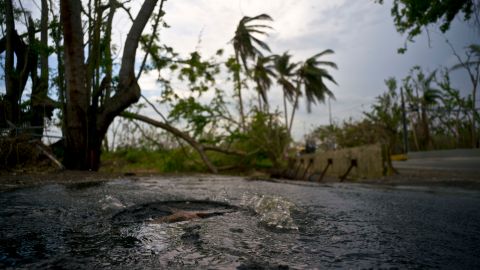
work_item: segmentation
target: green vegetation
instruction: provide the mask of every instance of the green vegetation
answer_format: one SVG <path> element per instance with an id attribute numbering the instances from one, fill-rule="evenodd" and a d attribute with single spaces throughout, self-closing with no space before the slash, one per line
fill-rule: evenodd
<path id="1" fill-rule="evenodd" d="M 480 30 L 480 3 L 476 0 L 431 0 L 427 1 L 421 0 L 394 0 L 391 12 L 397 31 L 402 34 L 407 34 L 407 41 L 413 42 L 414 38 L 421 34 L 423 30 L 430 26 L 437 26 L 443 34 L 448 31 L 453 20 L 460 14 L 463 20 L 471 23 Z M 406 43 L 404 47 L 399 49 L 399 53 L 404 53 L 407 47 Z M 376 0 L 382 5 L 384 0 Z"/>
<path id="2" fill-rule="evenodd" d="M 129 172 L 142 173 L 206 173 L 208 170 L 197 153 L 189 147 L 169 150 L 156 150 L 135 148 L 127 149 L 120 149 L 113 152 L 107 152 L 103 154 L 101 171 L 112 172 L 120 172 L 125 173 Z M 273 168 L 271 160 L 264 154 L 258 154 L 247 159 L 237 158 L 217 153 L 212 153 L 208 155 L 210 160 L 219 166 L 221 173 L 234 172 L 237 174 L 243 174 L 248 173 L 253 170 L 263 171 L 267 171 Z M 238 163 L 237 167 L 230 166 Z"/>
<path id="3" fill-rule="evenodd" d="M 227 169 L 240 170 L 274 168 L 279 169 L 284 168 L 291 141 L 291 132 L 295 111 L 298 107 L 300 97 L 306 97 L 308 111 L 313 103 L 324 102 L 326 97 L 333 97 L 333 94 L 325 83 L 325 79 L 336 84 L 328 69 L 337 67 L 334 62 L 319 60 L 334 51 L 326 50 L 309 58 L 305 62 L 293 63 L 289 54 L 263 56 L 262 50 L 270 52 L 268 45 L 253 34 L 265 35 L 264 29 L 270 29 L 269 25 L 253 24 L 256 20 L 272 21 L 268 15 L 262 14 L 257 16 L 242 18 L 232 40 L 235 55 L 228 56 L 224 62 L 223 49 L 219 49 L 215 55 L 208 59 L 203 58 L 198 52 L 192 52 L 187 58 L 183 58 L 171 48 L 165 47 L 155 40 L 145 49 L 152 59 L 162 59 L 161 65 L 154 65 L 149 69 L 155 69 L 161 74 L 165 68 L 176 81 L 159 78 L 163 88 L 160 96 L 155 104 L 145 99 L 149 107 L 156 112 L 162 121 L 141 114 L 139 109 L 131 108 L 120 115 L 135 125 L 142 123 L 164 130 L 176 139 L 176 146 L 189 150 L 189 158 L 204 163 L 207 170 L 215 173 Z M 268 90 L 276 83 L 282 89 L 284 96 L 284 111 L 270 111 Z M 244 104 L 243 93 L 251 89 L 255 90 L 258 97 L 258 103 Z M 229 90 L 225 89 L 225 83 L 218 83 L 219 80 L 228 83 L 233 82 L 233 98 L 227 97 Z M 178 83 L 188 88 L 188 93 L 176 90 Z M 287 103 L 291 104 L 293 108 L 290 116 L 287 111 Z M 160 107 L 166 108 L 168 112 L 165 116 L 160 111 Z M 197 169 L 187 165 L 186 170 Z M 237 114 L 231 107 L 236 104 Z"/>
<path id="4" fill-rule="evenodd" d="M 6 94 L 0 97 L 0 128 L 29 125 L 44 127 L 45 110 L 50 120 L 53 109 L 64 139 L 59 143 L 64 165 L 69 169 L 98 170 L 101 163 L 100 158 L 106 158 L 105 164 L 119 162 L 130 168 L 148 169 L 153 168 L 159 171 L 196 171 L 207 170 L 215 173 L 224 168 L 244 169 L 249 168 L 282 167 L 291 141 L 290 131 L 300 96 L 306 98 L 308 106 L 333 94 L 323 82 L 324 79 L 336 83 L 325 68 L 337 68 L 333 62 L 318 61 L 318 57 L 334 52 L 327 50 L 308 59 L 303 63 L 292 63 L 288 54 L 288 74 L 279 68 L 284 56 L 264 55 L 271 52 L 268 44 L 260 39 L 272 29 L 267 23 L 273 20 L 269 15 L 245 16 L 239 22 L 231 41 L 233 53 L 224 56 L 224 49 L 219 49 L 213 57 L 206 58 L 196 51 L 184 56 L 162 43 L 159 32 L 169 26 L 164 19 L 164 0 L 144 0 L 136 15 L 130 13 L 133 3 L 126 2 L 94 0 L 87 3 L 77 0 L 61 0 L 59 6 L 44 0 L 38 8 L 41 12 L 40 24 L 31 18 L 31 12 L 14 0 L 8 0 L 0 3 L 2 37 L 0 51 L 5 53 L 4 62 Z M 284 87 L 287 80 L 290 85 L 286 94 L 284 119 L 279 111 L 272 111 L 269 105 L 268 91 L 276 82 Z M 122 44 L 116 44 L 112 38 L 113 19 L 119 11 L 126 14 L 132 24 Z M 145 98 L 138 82 L 142 75 L 152 71 L 157 71 L 159 90 L 156 100 Z M 248 102 L 246 92 L 256 90 L 258 104 Z M 32 88 L 30 97 L 22 95 L 30 78 Z M 138 47 L 144 52 L 141 63 L 136 63 Z M 294 108 L 291 117 L 286 111 L 287 100 Z M 27 26 L 27 33 L 18 34 L 21 25 Z M 49 55 L 56 55 L 56 63 L 48 63 Z M 141 115 L 151 108 L 158 115 Z M 56 89 L 56 95 L 49 94 L 49 87 Z M 16 136 L 15 132 L 7 132 L 6 137 Z M 117 125 L 119 116 L 123 118 L 121 126 Z M 117 140 L 121 134 L 126 134 L 122 141 Z M 145 103 L 137 103 L 141 96 Z M 35 36 L 40 31 L 40 40 Z M 121 51 L 122 57 L 115 56 Z M 23 102 L 28 106 L 19 106 Z"/>
<path id="5" fill-rule="evenodd" d="M 446 69 L 426 75 L 418 65 L 410 69 L 410 74 L 401 80 L 400 86 L 395 78 L 391 78 L 385 81 L 387 91 L 376 98 L 376 102 L 372 105 L 370 111 L 365 112 L 362 120 L 349 120 L 331 125 L 317 127 L 308 137 L 317 140 L 321 149 L 328 150 L 352 147 L 371 144 L 380 142 L 388 146 L 389 154 L 398 154 L 405 153 L 406 146 L 411 151 L 418 151 L 478 147 L 478 126 L 474 123 L 480 123 L 480 116 L 477 110 L 472 110 L 473 95 L 462 97 L 459 90 L 453 88 L 450 83 L 450 70 Z M 402 113 L 402 99 L 405 107 L 405 122 L 407 129 L 407 144 L 405 146 Z"/>
<path id="6" fill-rule="evenodd" d="M 245 171 L 283 168 L 289 155 L 293 155 L 291 131 L 299 105 L 304 103 L 309 113 L 312 106 L 335 97 L 330 87 L 338 84 L 330 72 L 338 66 L 326 58 L 335 52 L 327 48 L 297 63 L 289 52 L 276 54 L 263 39 L 273 29 L 268 25 L 273 19 L 267 14 L 243 17 L 232 34 L 230 54 L 222 47 L 212 56 L 206 57 L 196 50 L 184 56 L 162 42 L 160 32 L 169 26 L 165 19 L 164 0 L 143 0 L 136 15 L 132 14 L 133 1 L 95 0 L 86 2 L 78 0 L 60 0 L 58 6 L 46 0 L 41 0 L 40 15 L 35 21 L 31 16 L 35 13 L 23 8 L 21 1 L 7 0 L 0 3 L 0 32 L 0 51 L 6 91 L 0 97 L 0 140 L 7 141 L 18 136 L 18 126 L 33 129 L 23 141 L 38 141 L 47 123 L 45 119 L 55 119 L 64 139 L 55 146 L 67 169 L 98 170 L 102 159 L 107 170 L 151 170 L 159 172 L 207 171 L 215 173 L 227 170 Z M 404 152 L 403 138 L 408 137 L 409 150 L 424 150 L 459 147 L 478 147 L 478 128 L 479 116 L 475 103 L 480 74 L 480 46 L 470 45 L 463 56 L 453 51 L 459 63 L 448 69 L 427 74 L 419 67 L 414 67 L 408 76 L 400 80 L 391 78 L 386 81 L 387 89 L 360 121 L 349 121 L 316 129 L 310 136 L 318 141 L 323 149 L 342 148 L 380 142 L 387 145 L 390 154 Z M 395 0 L 392 12 L 399 33 L 407 33 L 409 41 L 419 34 L 422 27 L 441 21 L 440 29 L 445 33 L 456 14 L 463 13 L 465 21 L 478 23 L 478 1 L 438 1 Z M 112 38 L 113 19 L 120 11 L 132 22 L 127 37 L 118 45 Z M 472 88 L 470 96 L 464 97 L 450 85 L 450 72 L 468 72 Z M 148 72 L 157 74 L 158 91 L 147 98 L 138 81 Z M 271 108 L 271 94 L 283 98 L 283 108 Z M 16 161 L 4 147 L 0 155 L 10 165 Z M 401 124 L 408 126 L 406 134 Z"/>
<path id="7" fill-rule="evenodd" d="M 118 133 L 115 138 L 116 142 L 104 146 L 105 150 L 102 159 L 102 170 L 128 172 L 132 171 L 143 172 L 206 172 L 210 169 L 204 162 L 199 152 L 189 144 L 185 144 L 182 140 L 168 133 L 159 133 L 153 126 L 134 122 L 130 118 L 126 118 L 117 125 L 127 132 Z M 278 114 L 268 114 L 257 111 L 247 124 L 245 132 L 233 132 L 227 137 L 223 138 L 223 143 L 229 143 L 224 147 L 208 148 L 207 139 L 202 140 L 206 158 L 221 172 L 233 171 L 243 173 L 253 170 L 267 170 L 284 166 L 283 154 L 290 141 L 290 137 Z"/>
<path id="8" fill-rule="evenodd" d="M 150 149 L 142 148 L 127 148 L 123 149 L 120 149 L 114 152 L 108 152 L 103 154 L 103 162 L 101 170 L 103 171 L 118 172 L 138 172 L 157 173 L 164 172 L 168 173 L 177 172 L 198 172 L 203 170 L 203 166 L 198 162 L 202 162 L 193 151 L 186 149 L 184 153 L 182 149 L 162 150 L 158 150 L 154 151 Z"/>

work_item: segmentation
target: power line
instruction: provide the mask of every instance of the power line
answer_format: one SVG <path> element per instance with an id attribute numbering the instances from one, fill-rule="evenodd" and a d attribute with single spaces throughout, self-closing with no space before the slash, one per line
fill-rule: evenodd
<path id="1" fill-rule="evenodd" d="M 356 108 L 362 107 L 367 105 L 371 105 L 376 101 L 372 101 L 370 102 L 359 104 L 357 104 L 346 109 L 344 109 L 339 111 L 335 111 L 332 113 L 336 114 L 348 111 L 351 111 Z"/>

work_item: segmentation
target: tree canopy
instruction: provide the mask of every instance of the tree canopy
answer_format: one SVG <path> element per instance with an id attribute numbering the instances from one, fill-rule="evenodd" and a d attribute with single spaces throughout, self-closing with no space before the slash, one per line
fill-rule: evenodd
<path id="1" fill-rule="evenodd" d="M 461 13 L 463 21 L 471 21 L 478 26 L 480 22 L 479 12 L 480 6 L 480 2 L 477 0 L 432 0 L 428 1 L 422 0 L 394 0 L 391 11 L 397 31 L 402 34 L 407 34 L 407 40 L 411 41 L 422 32 L 422 28 L 438 24 L 440 31 L 444 33 L 448 31 L 452 22 L 457 15 Z M 404 52 L 406 48 L 401 48 L 398 52 Z M 381 5 L 385 2 L 382 0 L 377 0 Z"/>
<path id="2" fill-rule="evenodd" d="M 0 57 L 4 56 L 6 95 L 0 95 L 0 130 L 34 125 L 40 127 L 38 137 L 42 139 L 46 104 L 55 113 L 54 122 L 62 132 L 62 139 L 58 144 L 62 151 L 60 157 L 67 169 L 99 170 L 101 153 L 117 147 L 114 142 L 117 133 L 124 133 L 121 146 L 146 142 L 162 150 L 181 147 L 185 156 L 196 155 L 211 172 L 217 172 L 223 161 L 214 160 L 215 155 L 207 155 L 206 151 L 235 156 L 232 164 L 250 166 L 260 159 L 267 159 L 277 167 L 283 162 L 291 141 L 290 131 L 299 97 L 305 98 L 308 105 L 333 95 L 323 83 L 324 79 L 335 82 L 322 66 L 337 68 L 333 62 L 318 61 L 320 55 L 334 53 L 329 49 L 308 59 L 303 63 L 292 63 L 289 53 L 282 56 L 264 55 L 271 52 L 265 38 L 270 27 L 267 23 L 273 20 L 269 15 L 244 16 L 239 22 L 232 40 L 233 51 L 224 58 L 222 48 L 214 55 L 206 59 L 198 50 L 182 56 L 160 40 L 160 30 L 169 27 L 164 19 L 163 0 L 144 0 L 134 14 L 135 4 L 129 1 L 121 2 L 114 0 L 94 0 L 86 2 L 80 0 L 42 1 L 41 18 L 35 22 L 31 12 L 23 7 L 21 1 L 7 0 L 0 4 L 0 10 L 7 11 L 0 18 Z M 268 90 L 275 84 L 283 88 L 288 84 L 287 99 L 294 106 L 289 126 L 286 103 L 284 119 L 280 110 L 269 108 Z M 158 72 L 158 91 L 156 99 L 143 95 L 139 79 L 150 71 Z M 131 25 L 124 40 L 119 43 L 113 39 L 114 16 L 128 16 Z M 242 90 L 258 95 L 258 106 L 243 102 Z M 145 104 L 137 103 L 142 98 L 159 116 L 142 115 Z M 161 138 L 144 126 L 162 129 L 167 139 Z M 166 147 L 163 143 L 170 137 L 176 142 Z M 228 104 L 238 104 L 238 113 Z M 118 121 L 122 121 L 121 131 L 118 130 Z M 48 61 L 49 56 L 54 56 L 56 61 Z M 7 136 L 16 136 L 17 132 L 10 132 Z M 234 87 L 223 82 L 233 81 Z M 33 115 L 31 120 L 22 114 Z M 139 53 L 144 54 L 137 63 Z M 147 27 L 151 22 L 151 30 Z"/>

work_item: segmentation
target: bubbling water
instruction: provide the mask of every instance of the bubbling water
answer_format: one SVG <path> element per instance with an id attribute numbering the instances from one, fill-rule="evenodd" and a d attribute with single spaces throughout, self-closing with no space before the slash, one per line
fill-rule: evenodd
<path id="1" fill-rule="evenodd" d="M 295 204 L 284 198 L 280 196 L 259 195 L 255 195 L 251 196 L 244 194 L 242 198 L 242 205 L 254 211 L 260 218 L 260 222 L 265 225 L 269 227 L 279 229 L 294 230 L 298 230 L 298 227 L 295 223 L 291 215 L 292 211 L 296 209 Z"/>

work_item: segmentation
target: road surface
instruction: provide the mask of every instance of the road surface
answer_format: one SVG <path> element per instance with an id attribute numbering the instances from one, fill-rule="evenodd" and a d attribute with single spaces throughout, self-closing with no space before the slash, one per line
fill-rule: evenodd
<path id="1" fill-rule="evenodd" d="M 469 149 L 465 150 L 446 150 L 440 151 L 418 152 L 414 152 L 408 153 L 408 161 L 403 161 L 393 162 L 394 167 L 401 170 L 404 169 L 427 170 L 440 171 L 455 171 L 467 173 L 478 173 L 480 178 L 480 150 L 472 150 Z"/>

